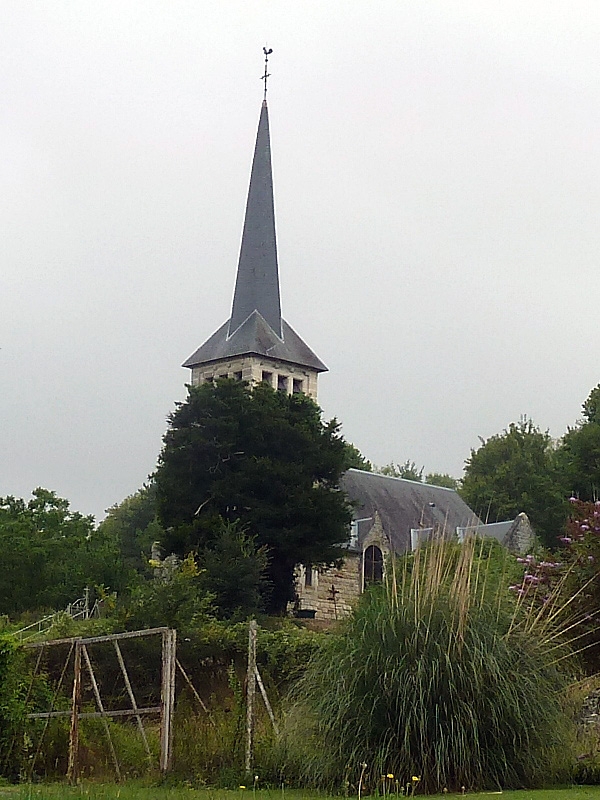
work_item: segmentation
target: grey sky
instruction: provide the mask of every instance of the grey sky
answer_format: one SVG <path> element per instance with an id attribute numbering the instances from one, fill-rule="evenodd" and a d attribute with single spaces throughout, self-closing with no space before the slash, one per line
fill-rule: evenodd
<path id="1" fill-rule="evenodd" d="M 326 416 L 341 419 L 346 436 L 376 463 L 412 459 L 427 469 L 459 474 L 471 447 L 525 413 L 557 437 L 576 420 L 588 392 L 598 383 L 596 315 L 600 243 L 600 6 L 599 2 L 334 0 L 153 1 L 5 0 L 0 5 L 0 159 L 2 252 L 0 334 L 0 494 L 26 496 L 40 484 L 68 498 L 76 510 L 97 515 L 138 488 L 155 465 L 167 414 L 184 395 L 189 373 L 179 365 L 229 316 L 252 153 L 261 100 L 262 45 L 273 46 L 269 99 L 283 315 L 331 370 L 320 379 L 319 399 Z"/>

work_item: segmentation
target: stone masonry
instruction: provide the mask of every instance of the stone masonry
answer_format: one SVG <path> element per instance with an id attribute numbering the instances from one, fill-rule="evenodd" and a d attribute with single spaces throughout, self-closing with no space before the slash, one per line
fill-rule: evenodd
<path id="1" fill-rule="evenodd" d="M 318 372 L 304 367 L 248 354 L 236 358 L 194 366 L 192 370 L 192 385 L 198 385 L 215 379 L 227 377 L 246 381 L 253 385 L 264 381 L 273 387 L 291 394 L 302 393 L 317 401 L 317 386 Z"/>
<path id="2" fill-rule="evenodd" d="M 372 545 L 380 548 L 385 559 L 390 552 L 390 546 L 377 513 L 374 522 L 359 551 L 349 549 L 339 565 L 320 570 L 310 568 L 310 574 L 307 576 L 307 568 L 300 564 L 296 571 L 296 590 L 298 598 L 298 607 L 300 611 L 315 611 L 315 619 L 326 620 L 341 619 L 349 614 L 360 595 L 364 590 L 364 580 L 363 563 L 365 550 Z"/>

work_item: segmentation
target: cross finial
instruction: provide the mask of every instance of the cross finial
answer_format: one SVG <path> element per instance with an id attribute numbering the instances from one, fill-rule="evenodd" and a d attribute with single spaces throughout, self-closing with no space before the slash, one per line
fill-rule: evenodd
<path id="1" fill-rule="evenodd" d="M 263 51 L 265 56 L 265 67 L 263 76 L 261 78 L 264 82 L 264 101 L 266 101 L 267 89 L 267 81 L 270 76 L 268 72 L 268 59 L 269 55 L 273 52 L 272 48 L 267 49 L 267 47 L 263 47 Z"/>

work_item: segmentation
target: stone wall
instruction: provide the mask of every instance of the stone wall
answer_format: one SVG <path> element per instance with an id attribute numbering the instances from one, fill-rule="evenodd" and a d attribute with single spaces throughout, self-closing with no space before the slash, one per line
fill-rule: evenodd
<path id="1" fill-rule="evenodd" d="M 216 378 L 225 377 L 243 380 L 253 384 L 266 381 L 275 389 L 281 389 L 290 394 L 302 392 L 316 401 L 318 373 L 307 368 L 252 355 L 247 355 L 196 366 L 192 370 L 191 385 L 198 385 Z"/>
<path id="2" fill-rule="evenodd" d="M 511 552 L 519 555 L 523 555 L 529 552 L 535 543 L 535 533 L 529 519 L 525 513 L 521 512 L 515 519 L 513 525 L 502 544 Z"/>
<path id="3" fill-rule="evenodd" d="M 360 553 L 350 553 L 343 559 L 339 568 L 333 567 L 320 571 L 312 568 L 311 583 L 306 584 L 306 568 L 301 564 L 297 570 L 297 591 L 299 598 L 299 609 L 315 611 L 315 619 L 330 620 L 340 619 L 348 615 L 360 594 L 362 563 L 362 559 Z"/>
<path id="4" fill-rule="evenodd" d="M 315 610 L 315 619 L 326 620 L 341 619 L 349 614 L 363 590 L 363 552 L 371 545 L 379 546 L 385 559 L 390 552 L 389 543 L 382 526 L 380 516 L 376 513 L 373 525 L 360 544 L 360 551 L 348 551 L 339 567 L 332 567 L 322 570 L 311 569 L 310 576 L 303 565 L 299 565 L 296 571 L 296 589 L 298 597 L 298 606 L 300 611 Z"/>

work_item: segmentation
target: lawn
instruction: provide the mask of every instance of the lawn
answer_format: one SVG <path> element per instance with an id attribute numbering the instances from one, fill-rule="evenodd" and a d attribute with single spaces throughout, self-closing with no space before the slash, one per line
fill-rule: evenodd
<path id="1" fill-rule="evenodd" d="M 241 790 L 194 789 L 183 787 L 142 787 L 138 785 L 90 784 L 86 783 L 78 787 L 71 787 L 59 784 L 0 787 L 0 800 L 82 800 L 324 800 L 325 795 L 312 792 L 296 790 Z M 503 800 L 600 800 L 600 786 L 576 786 L 571 788 L 472 793 L 466 793 L 467 797 L 484 799 L 497 797 Z M 464 796 L 459 794 L 448 794 L 444 795 L 428 796 L 448 800 L 455 800 Z M 391 794 L 388 798 L 395 800 L 397 795 Z M 414 797 L 425 796 L 417 792 Z"/>

